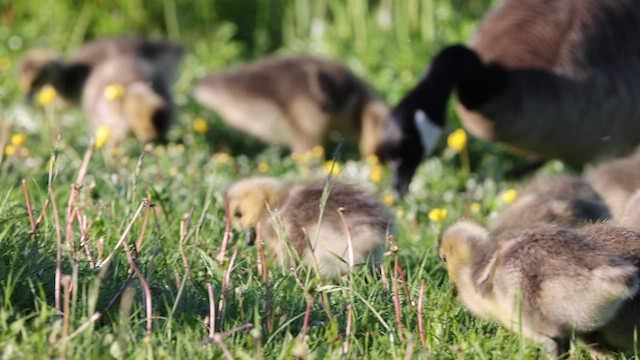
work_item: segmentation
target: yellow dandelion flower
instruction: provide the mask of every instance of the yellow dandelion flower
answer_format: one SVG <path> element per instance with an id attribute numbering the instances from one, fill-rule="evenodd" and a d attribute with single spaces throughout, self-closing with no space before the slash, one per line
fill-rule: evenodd
<path id="1" fill-rule="evenodd" d="M 383 197 L 383 203 L 388 206 L 390 206 L 394 204 L 396 200 L 395 196 L 391 194 L 388 194 Z"/>
<path id="2" fill-rule="evenodd" d="M 447 214 L 447 209 L 445 208 L 434 208 L 430 210 L 428 214 L 428 218 L 433 222 L 437 223 L 441 222 L 446 218 Z"/>
<path id="3" fill-rule="evenodd" d="M 179 174 L 179 170 L 178 167 L 172 166 L 174 167 L 170 167 L 169 171 L 169 175 L 173 177 L 177 176 Z"/>
<path id="4" fill-rule="evenodd" d="M 45 85 L 38 93 L 37 100 L 40 105 L 45 106 L 46 106 L 52 103 L 55 99 L 57 95 L 57 93 L 55 89 L 50 85 Z"/>
<path id="5" fill-rule="evenodd" d="M 479 202 L 475 202 L 470 205 L 470 211 L 473 213 L 479 213 L 481 209 L 481 204 Z"/>
<path id="6" fill-rule="evenodd" d="M 395 213 L 397 219 L 398 218 L 403 218 L 405 214 L 404 210 L 402 209 L 397 209 Z"/>
<path id="7" fill-rule="evenodd" d="M 118 84 L 113 84 L 106 86 L 104 90 L 104 97 L 108 100 L 115 100 L 120 98 L 124 95 L 125 91 L 125 89 L 122 85 Z"/>
<path id="8" fill-rule="evenodd" d="M 504 203 L 509 204 L 513 203 L 516 199 L 518 195 L 517 190 L 512 188 L 507 190 L 502 194 L 501 199 Z"/>
<path id="9" fill-rule="evenodd" d="M 260 163 L 259 163 L 257 168 L 260 173 L 266 173 L 269 169 L 269 165 L 267 163 L 263 162 L 262 162 Z"/>
<path id="10" fill-rule="evenodd" d="M 323 146 L 319 145 L 317 145 L 312 148 L 311 153 L 312 157 L 318 159 L 323 157 L 325 153 Z"/>
<path id="11" fill-rule="evenodd" d="M 218 163 L 227 165 L 232 163 L 232 158 L 229 154 L 222 152 L 221 152 L 214 155 L 214 161 L 216 161 Z"/>
<path id="12" fill-rule="evenodd" d="M 25 135 L 20 133 L 16 133 L 11 136 L 11 144 L 17 147 L 22 146 L 26 141 L 26 137 Z"/>
<path id="13" fill-rule="evenodd" d="M 16 152 L 16 148 L 14 145 L 10 144 L 9 144 L 5 147 L 4 151 L 7 156 L 13 156 Z"/>
<path id="14" fill-rule="evenodd" d="M 376 165 L 372 167 L 370 173 L 370 180 L 374 182 L 374 183 L 378 183 L 382 180 L 383 174 L 382 168 L 380 165 Z"/>
<path id="15" fill-rule="evenodd" d="M 373 155 L 368 155 L 365 160 L 367 164 L 372 165 L 377 165 L 379 164 L 379 160 L 377 156 L 372 154 Z"/>
<path id="16" fill-rule="evenodd" d="M 328 174 L 331 174 L 331 176 L 336 176 L 340 173 L 341 169 L 341 167 L 340 163 L 332 161 L 333 160 L 326 160 L 323 166 L 324 171 Z"/>
<path id="17" fill-rule="evenodd" d="M 449 147 L 456 152 L 460 152 L 466 148 L 467 142 L 467 137 L 466 133 L 463 128 L 458 128 L 448 136 L 447 143 Z"/>
<path id="18" fill-rule="evenodd" d="M 20 157 L 25 157 L 29 156 L 30 152 L 28 148 L 24 147 L 21 147 L 19 153 Z"/>
<path id="19" fill-rule="evenodd" d="M 108 126 L 102 125 L 96 129 L 95 134 L 95 150 L 99 150 L 105 146 L 107 142 L 108 138 L 110 134 L 110 130 Z"/>
<path id="20" fill-rule="evenodd" d="M 195 119 L 193 123 L 193 127 L 194 131 L 200 134 L 204 134 L 209 130 L 209 126 L 207 122 L 204 118 L 199 117 Z"/>

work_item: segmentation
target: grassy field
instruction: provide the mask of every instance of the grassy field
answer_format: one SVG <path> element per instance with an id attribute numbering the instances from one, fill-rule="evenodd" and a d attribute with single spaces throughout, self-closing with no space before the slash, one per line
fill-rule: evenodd
<path id="1" fill-rule="evenodd" d="M 335 144 L 327 144 L 326 151 L 301 159 L 246 138 L 226 128 L 215 114 L 192 101 L 191 88 L 205 74 L 272 53 L 313 53 L 342 60 L 368 81 L 392 104 L 413 85 L 432 54 L 446 44 L 466 41 L 483 14 L 494 4 L 487 0 L 366 0 L 195 1 L 151 0 L 19 2 L 0 0 L 0 118 L 2 122 L 0 166 L 0 348 L 1 359 L 60 358 L 339 358 L 524 359 L 546 357 L 544 350 L 495 325 L 472 317 L 455 299 L 437 251 L 440 230 L 463 216 L 485 223 L 504 205 L 503 192 L 519 185 L 505 181 L 502 173 L 517 161 L 499 146 L 469 140 L 470 172 L 462 167 L 458 156 L 442 142 L 435 156 L 422 164 L 405 200 L 392 199 L 389 170 L 358 158 L 348 145 L 337 157 L 341 168 L 340 178 L 361 183 L 390 205 L 397 217 L 398 233 L 384 261 L 382 272 L 353 274 L 333 281 L 320 281 L 304 266 L 284 271 L 268 260 L 268 275 L 260 273 L 259 250 L 234 237 L 223 250 L 225 231 L 224 191 L 232 181 L 262 173 L 289 179 L 307 179 L 326 175 L 323 164 L 334 156 Z M 14 78 L 21 54 L 30 47 L 47 47 L 70 53 L 88 39 L 116 33 L 133 33 L 181 40 L 190 49 L 174 91 L 181 110 L 167 146 L 141 145 L 131 138 L 116 149 L 91 152 L 89 126 L 81 110 L 26 104 Z M 542 171 L 562 171 L 562 163 L 552 163 Z M 446 216 L 428 216 L 433 209 L 446 209 Z M 458 126 L 450 109 L 449 133 Z M 203 119 L 209 129 L 193 126 Z M 578 348 L 576 358 L 584 357 L 584 349 Z M 94 265 L 109 258 L 107 267 Z M 60 279 L 60 293 L 56 292 L 56 278 Z"/>

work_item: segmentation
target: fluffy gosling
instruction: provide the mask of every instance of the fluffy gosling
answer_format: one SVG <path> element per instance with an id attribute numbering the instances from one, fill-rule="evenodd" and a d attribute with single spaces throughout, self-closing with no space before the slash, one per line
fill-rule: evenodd
<path id="1" fill-rule="evenodd" d="M 86 82 L 82 98 L 82 105 L 94 128 L 101 126 L 107 126 L 110 131 L 109 140 L 111 144 L 119 142 L 132 133 L 141 141 L 163 141 L 168 130 L 173 120 L 175 110 L 170 89 L 164 77 L 154 65 L 142 59 L 128 56 L 123 56 L 106 60 L 94 69 Z"/>
<path id="2" fill-rule="evenodd" d="M 585 181 L 578 177 L 567 175 L 550 177 L 538 177 L 525 186 L 517 200 L 501 211 L 493 220 L 490 228 L 494 232 L 512 228 L 525 228 L 537 224 L 553 224 L 563 227 L 575 228 L 587 224 L 610 219 L 611 215 L 609 209 L 591 186 Z"/>
<path id="3" fill-rule="evenodd" d="M 261 234 L 268 248 L 274 251 L 281 266 L 288 266 L 290 262 L 289 251 L 290 247 L 308 266 L 314 264 L 314 257 L 318 267 L 319 275 L 323 278 L 332 278 L 348 272 L 352 266 L 367 262 L 378 263 L 382 259 L 386 235 L 392 229 L 394 221 L 387 209 L 371 195 L 353 185 L 339 181 L 328 183 L 324 180 L 317 180 L 304 184 L 292 184 L 273 178 L 260 177 L 242 180 L 232 185 L 227 192 L 231 212 L 233 216 L 232 225 L 239 230 L 250 230 L 260 224 Z M 329 195 L 321 213 L 321 202 L 326 187 Z M 341 208 L 349 228 L 348 234 L 339 212 Z M 351 237 L 352 252 L 349 249 L 347 234 Z"/>
<path id="4" fill-rule="evenodd" d="M 568 350 L 568 341 L 574 329 L 579 334 L 595 331 L 610 321 L 625 302 L 636 294 L 640 285 L 638 268 L 623 259 L 599 250 L 575 232 L 550 225 L 504 231 L 492 236 L 486 229 L 472 222 L 462 221 L 455 224 L 445 231 L 440 248 L 440 257 L 445 261 L 448 273 L 464 306 L 477 316 L 498 322 L 515 333 L 521 331 L 524 337 L 543 344 L 550 353 L 560 355 Z"/>
<path id="5" fill-rule="evenodd" d="M 634 154 L 630 156 L 603 163 L 595 168 L 591 169 L 585 174 L 585 178 L 604 200 L 611 210 L 613 216 L 617 218 L 621 214 L 626 203 L 633 193 L 640 188 L 640 154 Z"/>
<path id="6" fill-rule="evenodd" d="M 291 57 L 272 57 L 207 77 L 197 86 L 194 95 L 199 102 L 215 111 L 231 126 L 267 143 L 288 147 L 293 151 L 301 153 L 311 149 L 334 131 L 348 139 L 359 140 L 359 147 L 362 157 L 373 154 L 380 140 L 388 109 L 371 88 L 344 66 L 334 61 L 306 56 Z"/>

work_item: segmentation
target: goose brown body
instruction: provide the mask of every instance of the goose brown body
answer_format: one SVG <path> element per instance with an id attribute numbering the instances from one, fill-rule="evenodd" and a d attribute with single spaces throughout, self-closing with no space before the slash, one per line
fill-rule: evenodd
<path id="1" fill-rule="evenodd" d="M 319 144 L 332 131 L 338 132 L 345 138 L 358 140 L 362 155 L 372 155 L 379 141 L 388 111 L 387 107 L 374 93 L 372 89 L 345 67 L 337 62 L 308 56 L 291 56 L 269 58 L 207 77 L 196 87 L 195 96 L 198 101 L 214 110 L 231 126 L 268 143 L 289 147 L 295 152 L 304 152 Z"/>

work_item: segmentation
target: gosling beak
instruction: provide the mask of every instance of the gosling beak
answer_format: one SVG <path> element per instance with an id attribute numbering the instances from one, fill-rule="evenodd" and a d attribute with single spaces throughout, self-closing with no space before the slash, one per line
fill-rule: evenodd
<path id="1" fill-rule="evenodd" d="M 255 244 L 256 237 L 256 233 L 255 228 L 251 228 L 245 232 L 246 236 L 247 245 L 252 246 Z"/>

